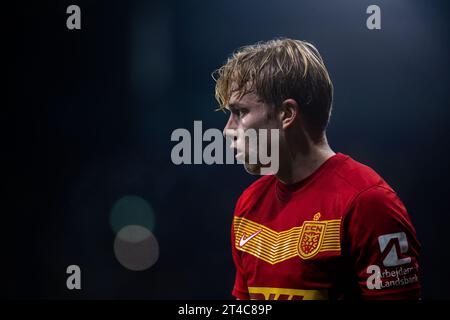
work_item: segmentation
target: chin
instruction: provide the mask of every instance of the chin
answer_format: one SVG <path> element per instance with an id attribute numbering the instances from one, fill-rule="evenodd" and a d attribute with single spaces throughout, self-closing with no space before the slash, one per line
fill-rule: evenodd
<path id="1" fill-rule="evenodd" d="M 254 175 L 260 175 L 261 167 L 259 164 L 251 164 L 245 163 L 244 165 L 245 169 L 249 174 Z"/>

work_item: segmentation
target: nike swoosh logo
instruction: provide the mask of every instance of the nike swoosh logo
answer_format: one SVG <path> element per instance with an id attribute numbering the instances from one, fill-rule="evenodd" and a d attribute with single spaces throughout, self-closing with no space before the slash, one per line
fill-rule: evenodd
<path id="1" fill-rule="evenodd" d="M 243 247 L 246 243 L 259 234 L 262 230 L 263 229 L 261 229 L 256 232 L 252 234 L 246 238 L 245 237 L 245 231 L 243 234 L 241 238 L 239 243 L 240 247 Z"/>

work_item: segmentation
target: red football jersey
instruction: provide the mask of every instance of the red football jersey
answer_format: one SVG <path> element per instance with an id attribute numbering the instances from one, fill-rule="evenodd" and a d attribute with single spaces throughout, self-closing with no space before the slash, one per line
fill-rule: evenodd
<path id="1" fill-rule="evenodd" d="M 420 248 L 413 225 L 404 206 L 394 191 L 375 171 L 345 155 L 338 153 L 329 159 L 309 177 L 292 185 L 285 185 L 274 176 L 264 176 L 247 188 L 237 202 L 232 227 L 232 255 L 237 269 L 233 295 L 240 299 L 279 299 L 283 300 L 363 298 L 368 299 L 415 299 L 420 297 L 420 291 L 418 259 Z"/>

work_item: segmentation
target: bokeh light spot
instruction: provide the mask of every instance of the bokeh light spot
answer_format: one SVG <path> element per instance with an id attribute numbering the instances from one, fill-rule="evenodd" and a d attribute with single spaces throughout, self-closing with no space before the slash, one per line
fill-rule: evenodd
<path id="1" fill-rule="evenodd" d="M 147 269 L 156 263 L 159 257 L 159 245 L 157 240 L 151 231 L 144 227 L 137 225 L 129 225 L 122 228 L 117 234 L 114 243 L 114 251 L 116 258 L 120 263 L 121 265 L 130 270 L 135 271 L 142 271 Z"/>
<path id="2" fill-rule="evenodd" d="M 155 214 L 149 203 L 141 197 L 133 195 L 128 195 L 119 199 L 112 207 L 110 215 L 110 223 L 112 228 L 115 233 L 119 232 L 124 226 L 131 225 L 139 225 L 144 227 L 153 232 L 155 225 Z"/>

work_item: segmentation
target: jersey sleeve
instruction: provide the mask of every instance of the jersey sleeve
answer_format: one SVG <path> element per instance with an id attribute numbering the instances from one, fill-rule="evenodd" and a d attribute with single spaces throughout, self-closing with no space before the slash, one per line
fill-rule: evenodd
<path id="1" fill-rule="evenodd" d="M 242 300 L 249 300 L 249 295 L 245 273 L 242 265 L 240 253 L 236 248 L 235 244 L 236 242 L 234 230 L 234 218 L 233 216 L 233 220 L 231 228 L 231 244 L 233 261 L 236 269 L 236 273 L 234 285 L 232 292 L 232 295 L 236 298 Z M 240 200 L 238 200 L 235 210 L 234 216 L 238 214 L 240 209 Z"/>
<path id="2" fill-rule="evenodd" d="M 393 190 L 380 186 L 374 186 L 359 194 L 355 199 L 344 221 L 343 235 L 344 245 L 350 260 L 350 264 L 357 279 L 363 299 L 420 299 L 419 264 L 420 244 L 417 239 L 415 230 L 406 209 Z"/>

